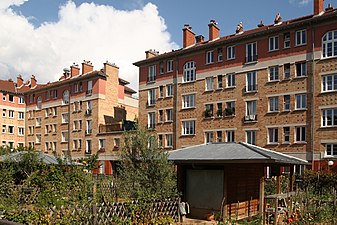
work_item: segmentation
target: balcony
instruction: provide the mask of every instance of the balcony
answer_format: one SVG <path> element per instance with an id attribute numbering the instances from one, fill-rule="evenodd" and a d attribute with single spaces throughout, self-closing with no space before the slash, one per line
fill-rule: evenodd
<path id="1" fill-rule="evenodd" d="M 99 127 L 99 133 L 101 134 L 106 133 L 121 132 L 126 131 L 135 130 L 135 122 L 126 120 L 124 120 L 121 122 L 110 124 L 100 124 Z"/>
<path id="2" fill-rule="evenodd" d="M 252 85 L 248 85 L 244 87 L 244 93 L 252 93 L 257 92 L 258 88 L 258 85 L 256 84 Z"/>
<path id="3" fill-rule="evenodd" d="M 204 114 L 205 118 L 209 118 L 213 117 L 213 110 L 207 109 L 204 111 Z"/>
<path id="4" fill-rule="evenodd" d="M 244 118 L 244 122 L 257 122 L 257 115 L 246 115 Z"/>
<path id="5" fill-rule="evenodd" d="M 246 56 L 246 60 L 245 63 L 253 63 L 257 62 L 258 56 L 259 55 L 249 55 L 251 56 Z"/>

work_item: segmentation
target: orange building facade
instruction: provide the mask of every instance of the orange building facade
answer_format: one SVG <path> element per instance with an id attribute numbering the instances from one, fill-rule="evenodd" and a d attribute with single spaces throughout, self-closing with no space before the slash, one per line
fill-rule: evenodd
<path id="1" fill-rule="evenodd" d="M 304 159 L 312 162 L 312 168 L 317 170 L 336 169 L 337 162 L 329 169 L 327 162 L 337 159 L 337 11 L 330 6 L 325 9 L 323 0 L 314 0 L 314 14 L 283 22 L 279 14 L 272 25 L 259 24 L 257 28 L 245 31 L 240 23 L 233 35 L 220 37 L 220 30 L 214 19 L 209 22 L 209 37 L 206 41 L 202 35 L 196 36 L 189 24 L 183 27 L 183 48 L 168 53 L 160 54 L 154 50 L 146 51 L 146 59 L 135 63 L 139 68 L 139 110 L 145 113 L 139 115 L 139 125 L 157 133 L 160 145 L 167 149 L 175 149 L 208 142 L 246 142 Z"/>

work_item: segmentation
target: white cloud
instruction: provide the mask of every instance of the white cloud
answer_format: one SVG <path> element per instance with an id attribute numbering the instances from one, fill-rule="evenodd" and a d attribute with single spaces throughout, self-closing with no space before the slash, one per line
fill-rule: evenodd
<path id="1" fill-rule="evenodd" d="M 11 6 L 15 5 L 16 6 L 22 5 L 25 1 L 29 1 L 27 0 L 1 0 L 0 3 L 0 10 L 2 9 L 6 9 Z"/>
<path id="2" fill-rule="evenodd" d="M 52 23 L 45 23 L 36 28 L 30 23 L 28 18 L 16 14 L 9 10 L 0 11 L 0 27 L 2 35 L 0 35 L 0 79 L 16 78 L 17 74 L 22 74 L 25 79 L 29 78 L 31 74 L 35 74 L 39 83 L 58 80 L 64 67 L 68 67 L 74 62 L 80 64 L 84 59 L 91 61 L 98 71 L 106 60 L 117 64 L 120 68 L 120 76 L 131 82 L 131 87 L 138 89 L 138 68 L 132 65 L 133 62 L 144 59 L 146 50 L 155 49 L 161 52 L 170 51 L 178 46 L 170 41 L 170 35 L 166 30 L 165 20 L 159 15 L 156 5 L 149 3 L 139 10 L 126 11 L 118 10 L 110 6 L 85 3 L 77 6 L 73 2 L 69 1 L 59 9 L 59 21 Z M 17 4 L 24 2 L 17 0 Z"/>
<path id="3" fill-rule="evenodd" d="M 307 5 L 313 1 L 311 0 L 290 0 L 288 1 L 292 4 L 297 4 L 301 6 L 303 6 Z"/>

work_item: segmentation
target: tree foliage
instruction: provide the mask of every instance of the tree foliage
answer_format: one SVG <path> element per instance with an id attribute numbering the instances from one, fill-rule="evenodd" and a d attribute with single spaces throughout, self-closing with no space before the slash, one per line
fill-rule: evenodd
<path id="1" fill-rule="evenodd" d="M 139 128 L 137 130 L 128 132 L 125 133 L 122 138 L 122 150 L 121 159 L 120 180 L 121 188 L 125 196 L 131 198 L 141 198 L 145 197 L 162 198 L 170 197 L 176 195 L 176 180 L 173 162 L 168 161 L 168 153 L 158 148 L 156 137 L 145 131 Z"/>

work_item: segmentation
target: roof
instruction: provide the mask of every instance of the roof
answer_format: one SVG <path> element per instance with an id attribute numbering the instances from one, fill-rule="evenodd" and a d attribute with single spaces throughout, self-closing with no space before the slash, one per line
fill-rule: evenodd
<path id="1" fill-rule="evenodd" d="M 136 93 L 136 91 L 127 86 L 124 86 L 124 91 L 132 94 Z"/>
<path id="2" fill-rule="evenodd" d="M 131 83 L 121 78 L 119 78 L 119 81 L 120 83 L 126 85 Z"/>
<path id="3" fill-rule="evenodd" d="M 16 93 L 17 92 L 15 84 L 16 84 L 15 82 L 7 80 L 0 80 L 0 91 L 8 92 L 12 93 Z"/>
<path id="4" fill-rule="evenodd" d="M 178 164 L 185 163 L 252 163 L 276 164 L 291 165 L 304 165 L 308 164 L 308 161 L 270 150 L 246 143 L 241 142 L 237 143 L 233 142 L 231 143 L 210 143 L 188 147 L 186 148 L 176 150 L 169 152 L 169 160 L 173 161 Z"/>
<path id="5" fill-rule="evenodd" d="M 139 62 L 132 63 L 137 66 L 140 66 L 144 64 L 155 62 L 158 60 L 162 60 L 168 58 L 179 55 L 200 50 L 204 48 L 208 48 L 217 46 L 228 43 L 232 43 L 243 39 L 247 39 L 252 38 L 258 36 L 266 35 L 266 33 L 276 32 L 282 30 L 290 29 L 299 26 L 307 26 L 313 23 L 321 21 L 331 20 L 331 18 L 337 16 L 337 8 L 327 9 L 322 15 L 313 15 L 313 14 L 297 18 L 291 19 L 287 21 L 284 21 L 280 24 L 276 25 L 273 24 L 269 25 L 265 25 L 261 27 L 255 28 L 249 30 L 245 30 L 242 34 L 232 34 L 225 36 L 219 38 L 219 39 L 211 41 L 205 41 L 201 43 L 195 44 L 186 48 L 182 48 L 177 50 L 172 50 L 171 52 L 167 52 L 154 57 L 138 61 Z"/>

